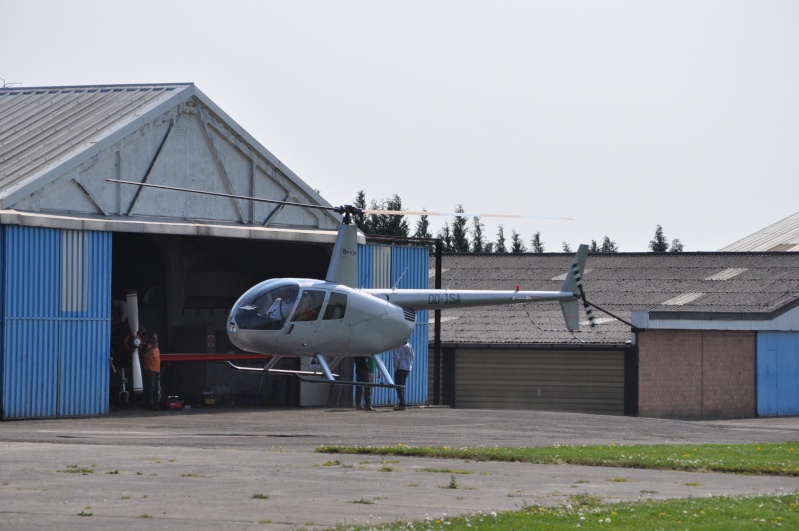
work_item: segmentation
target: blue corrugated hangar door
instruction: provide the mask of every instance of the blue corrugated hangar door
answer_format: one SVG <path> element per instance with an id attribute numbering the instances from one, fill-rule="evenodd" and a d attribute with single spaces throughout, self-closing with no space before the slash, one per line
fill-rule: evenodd
<path id="1" fill-rule="evenodd" d="M 799 333 L 793 332 L 759 332 L 757 339 L 757 416 L 786 416 L 799 415 Z"/>
<path id="2" fill-rule="evenodd" d="M 2 375 L 0 393 L 2 397 L 2 415 L 4 419 L 15 419 L 106 414 L 108 410 L 110 319 L 110 278 L 111 234 L 107 233 L 13 226 L 2 226 L 3 269 L 2 274 Z"/>
<path id="3" fill-rule="evenodd" d="M 364 288 L 378 288 L 425 289 L 429 287 L 429 250 L 425 247 L 391 246 L 368 244 L 359 247 L 359 285 Z M 409 339 L 415 354 L 413 367 L 406 382 L 405 397 L 407 403 L 413 405 L 426 404 L 428 399 L 428 311 L 418 311 L 416 315 L 416 324 L 413 332 Z M 396 390 L 386 388 L 378 388 L 373 391 L 372 404 L 376 406 L 392 405 L 397 403 Z M 384 353 L 380 356 L 393 378 L 394 366 L 393 354 Z"/>

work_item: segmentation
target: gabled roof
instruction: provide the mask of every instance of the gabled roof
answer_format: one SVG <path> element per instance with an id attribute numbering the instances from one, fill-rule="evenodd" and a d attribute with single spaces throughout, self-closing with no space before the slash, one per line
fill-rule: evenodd
<path id="1" fill-rule="evenodd" d="M 68 87 L 8 88 L 0 89 L 0 182 L 0 197 L 4 200 L 21 187 L 43 174 L 46 169 L 55 167 L 134 122 L 162 103 L 192 87 L 190 83 L 176 84 L 82 86 Z"/>
<path id="2" fill-rule="evenodd" d="M 286 229 L 302 229 L 318 232 L 325 241 L 333 239 L 341 218 L 336 213 L 316 209 L 288 208 L 243 200 L 202 196 L 176 198 L 175 193 L 109 184 L 107 178 L 145 182 L 329 206 L 323 198 L 290 170 L 191 83 L 49 87 L 16 87 L 0 89 L 0 222 L 74 228 L 69 218 L 81 220 L 83 227 L 101 230 L 196 233 L 224 224 L 238 237 L 285 238 Z"/>
<path id="3" fill-rule="evenodd" d="M 796 213 L 737 241 L 719 250 L 721 251 L 746 252 L 758 251 L 785 252 L 794 252 L 799 251 L 799 213 Z"/>
<path id="4" fill-rule="evenodd" d="M 584 287 L 588 300 L 629 322 L 634 311 L 647 311 L 650 319 L 693 321 L 699 320 L 714 321 L 717 328 L 728 329 L 740 327 L 741 320 L 769 321 L 774 319 L 799 305 L 799 256 L 792 253 L 603 253 L 589 255 L 584 276 Z M 524 308 L 512 305 L 496 308 L 480 308 L 442 311 L 442 342 L 461 344 L 622 344 L 631 339 L 630 327 L 595 309 L 598 326 L 592 332 L 581 309 L 581 331 L 574 336 L 566 331 L 559 305 L 551 303 L 530 303 Z M 514 289 L 518 285 L 524 290 L 559 290 L 572 257 L 566 254 L 445 254 L 442 259 L 442 287 L 456 289 Z"/>

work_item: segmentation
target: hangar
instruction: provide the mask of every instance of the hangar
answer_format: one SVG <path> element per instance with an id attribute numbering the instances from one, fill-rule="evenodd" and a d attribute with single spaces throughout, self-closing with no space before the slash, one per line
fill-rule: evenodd
<path id="1" fill-rule="evenodd" d="M 341 217 L 329 211 L 175 192 L 107 183 L 108 178 L 329 206 L 327 202 L 234 121 L 192 83 L 18 88 L 0 89 L 0 239 L 2 294 L 0 370 L 1 419 L 105 414 L 109 410 L 110 358 L 121 333 L 110 325 L 112 299 L 124 299 L 127 290 L 138 291 L 140 323 L 160 336 L 162 352 L 174 353 L 181 366 L 162 375 L 175 394 L 200 394 L 213 385 L 234 394 L 252 386 L 252 377 L 200 361 L 236 354 L 224 331 L 227 312 L 244 289 L 269 277 L 324 278 Z M 314 402 L 290 379 L 278 379 L 263 393 L 274 403 Z M 418 256 L 388 250 L 389 259 L 417 261 Z M 420 343 L 426 347 L 426 325 L 419 331 Z M 367 256 L 387 254 L 377 250 Z"/>
<path id="2" fill-rule="evenodd" d="M 532 303 L 521 309 L 517 307 L 459 309 L 441 314 L 441 360 L 431 359 L 430 398 L 456 407 L 548 410 L 685 419 L 710 419 L 799 414 L 799 263 L 794 252 L 723 252 L 715 253 L 614 253 L 589 255 L 583 280 L 588 300 L 626 322 L 594 309 L 597 325 L 592 331 L 583 312 L 580 333 L 566 333 L 558 306 Z M 443 284 L 460 289 L 558 289 L 572 256 L 564 254 L 443 254 Z"/>

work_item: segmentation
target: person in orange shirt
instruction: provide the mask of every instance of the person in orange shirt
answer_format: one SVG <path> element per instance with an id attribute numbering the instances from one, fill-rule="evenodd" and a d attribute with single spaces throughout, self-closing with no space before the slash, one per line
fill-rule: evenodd
<path id="1" fill-rule="evenodd" d="M 150 334 L 143 356 L 142 363 L 143 389 L 146 407 L 154 411 L 159 410 L 159 386 L 160 364 L 160 352 L 158 344 L 158 334 L 154 332 Z"/>

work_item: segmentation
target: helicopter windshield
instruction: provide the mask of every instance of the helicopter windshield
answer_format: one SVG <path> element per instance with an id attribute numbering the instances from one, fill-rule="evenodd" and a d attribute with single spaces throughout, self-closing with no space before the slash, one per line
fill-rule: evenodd
<path id="1" fill-rule="evenodd" d="M 295 284 L 276 286 L 268 282 L 255 287 L 245 294 L 239 302 L 234 315 L 235 322 L 239 329 L 260 330 L 279 330 L 291 314 L 292 309 L 295 304 L 300 287 Z"/>

